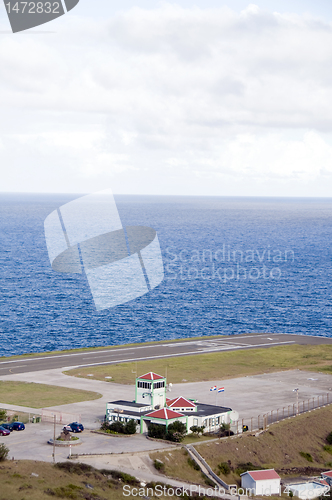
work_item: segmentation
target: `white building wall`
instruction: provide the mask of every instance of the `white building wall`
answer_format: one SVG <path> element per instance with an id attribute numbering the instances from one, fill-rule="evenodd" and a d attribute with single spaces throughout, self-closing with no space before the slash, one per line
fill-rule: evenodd
<path id="1" fill-rule="evenodd" d="M 241 478 L 241 486 L 243 489 L 247 489 L 255 490 L 255 495 L 260 495 L 269 496 L 275 494 L 279 494 L 280 488 L 280 479 L 276 479 L 256 481 L 248 474 L 244 474 Z"/>
<path id="2" fill-rule="evenodd" d="M 249 474 L 243 474 L 245 475 L 241 476 L 241 487 L 246 490 L 247 489 L 256 490 L 256 484 Z"/>

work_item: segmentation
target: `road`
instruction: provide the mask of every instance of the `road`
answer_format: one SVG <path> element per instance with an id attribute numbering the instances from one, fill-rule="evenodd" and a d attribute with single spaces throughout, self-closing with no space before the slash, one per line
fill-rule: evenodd
<path id="1" fill-rule="evenodd" d="M 191 355 L 213 352 L 231 351 L 240 349 L 267 348 L 274 346 L 295 344 L 306 345 L 332 344 L 332 339 L 324 337 L 304 336 L 289 334 L 245 334 L 204 340 L 191 338 L 187 340 L 181 340 L 177 342 L 168 342 L 124 347 L 111 348 L 73 353 L 40 356 L 22 357 L 15 360 L 4 360 L 0 362 L 0 376 L 61 368 L 89 366 L 163 358 Z"/>

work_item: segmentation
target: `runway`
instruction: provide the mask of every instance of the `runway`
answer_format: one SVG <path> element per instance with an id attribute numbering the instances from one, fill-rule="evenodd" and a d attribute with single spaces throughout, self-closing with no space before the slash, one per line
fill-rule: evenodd
<path id="1" fill-rule="evenodd" d="M 0 376 L 13 374 L 33 372 L 58 368 L 63 368 L 100 365 L 143 360 L 165 358 L 206 353 L 259 348 L 268 348 L 274 346 L 298 344 L 303 345 L 309 345 L 332 344 L 332 338 L 282 334 L 246 334 L 202 340 L 193 338 L 171 342 L 148 344 L 142 344 L 109 348 L 74 353 L 52 354 L 22 357 L 15 360 L 0 361 Z"/>

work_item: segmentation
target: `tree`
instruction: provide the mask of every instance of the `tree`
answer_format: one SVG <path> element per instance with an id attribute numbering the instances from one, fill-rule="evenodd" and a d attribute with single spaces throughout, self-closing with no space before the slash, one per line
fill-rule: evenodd
<path id="1" fill-rule="evenodd" d="M 156 424 L 150 423 L 149 427 L 148 428 L 148 436 L 153 438 L 160 439 L 165 439 L 166 432 L 166 428 L 165 426 L 160 424 Z"/>
<path id="2" fill-rule="evenodd" d="M 124 433 L 127 434 L 135 434 L 136 432 L 136 422 L 134 419 L 130 419 L 124 426 Z"/>
<path id="3" fill-rule="evenodd" d="M 120 421 L 114 421 L 109 425 L 109 429 L 113 432 L 119 433 L 123 433 L 124 431 L 124 426 L 122 422 Z"/>
<path id="4" fill-rule="evenodd" d="M 199 435 L 204 433 L 205 426 L 199 426 L 195 425 L 191 427 L 190 428 L 191 432 L 196 435 L 199 436 Z"/>
<path id="5" fill-rule="evenodd" d="M 7 458 L 9 453 L 9 449 L 2 443 L 0 445 L 0 462 L 3 461 L 5 461 Z"/>
<path id="6" fill-rule="evenodd" d="M 5 421 L 7 418 L 7 411 L 4 409 L 0 409 L 0 421 Z"/>
<path id="7" fill-rule="evenodd" d="M 175 422 L 171 423 L 168 427 L 166 438 L 170 440 L 171 441 L 177 442 L 181 442 L 184 438 L 187 432 L 187 428 L 185 424 L 180 421 L 176 420 Z"/>

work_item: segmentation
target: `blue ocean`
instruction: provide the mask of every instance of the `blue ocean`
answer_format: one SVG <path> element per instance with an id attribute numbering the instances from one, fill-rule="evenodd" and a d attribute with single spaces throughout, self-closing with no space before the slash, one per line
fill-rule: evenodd
<path id="1" fill-rule="evenodd" d="M 144 196 L 114 196 L 123 225 L 141 225 L 153 227 L 157 231 L 164 261 L 165 277 L 163 283 L 141 298 L 102 312 L 96 311 L 85 275 L 55 273 L 51 268 L 44 235 L 44 220 L 51 212 L 80 195 L 0 194 L 0 355 L 8 355 L 86 347 L 220 334 L 227 335 L 260 332 L 331 336 L 332 317 L 331 300 L 332 267 L 331 262 L 332 220 L 332 199 L 316 199 Z"/>

